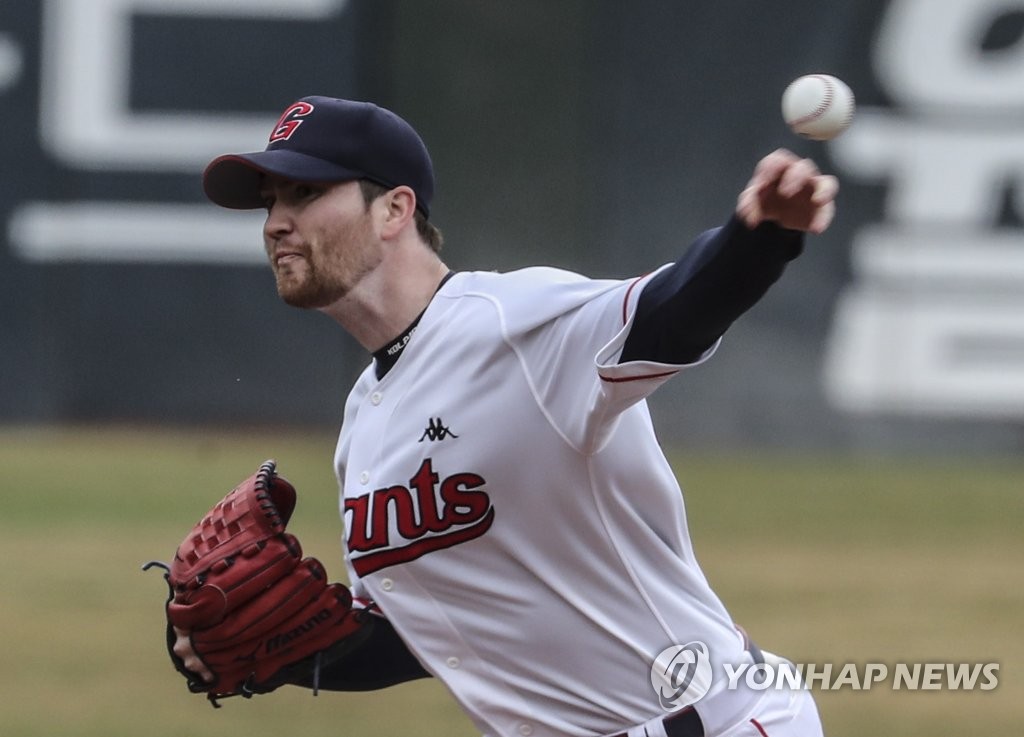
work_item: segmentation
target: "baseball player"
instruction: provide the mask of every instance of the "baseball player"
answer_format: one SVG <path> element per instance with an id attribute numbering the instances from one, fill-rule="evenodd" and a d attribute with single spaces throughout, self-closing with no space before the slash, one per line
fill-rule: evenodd
<path id="1" fill-rule="evenodd" d="M 280 296 L 290 305 L 322 311 L 355 337 L 373 357 L 346 400 L 335 460 L 346 540 L 345 558 L 355 601 L 376 620 L 372 633 L 346 656 L 316 671 L 316 688 L 332 690 L 374 689 L 430 675 L 441 680 L 482 733 L 496 737 L 809 737 L 823 731 L 808 691 L 729 687 L 724 667 L 758 664 L 766 656 L 748 640 L 707 583 L 691 546 L 681 490 L 655 436 L 646 400 L 662 384 L 711 358 L 729 325 L 759 300 L 803 248 L 805 233 L 822 233 L 832 221 L 838 184 L 809 161 L 779 149 L 759 161 L 728 222 L 699 236 L 676 260 L 638 278 L 599 280 L 544 266 L 505 273 L 452 271 L 440 258 L 441 235 L 429 219 L 435 184 L 431 160 L 421 138 L 402 118 L 373 104 L 315 96 L 290 104 L 274 126 L 265 151 L 220 156 L 204 172 L 204 191 L 214 203 L 229 208 L 265 208 L 264 244 Z M 191 671 L 210 681 L 214 674 L 193 650 L 188 630 L 177 627 L 174 651 Z M 313 674 L 299 674 L 289 682 L 312 687 Z"/>

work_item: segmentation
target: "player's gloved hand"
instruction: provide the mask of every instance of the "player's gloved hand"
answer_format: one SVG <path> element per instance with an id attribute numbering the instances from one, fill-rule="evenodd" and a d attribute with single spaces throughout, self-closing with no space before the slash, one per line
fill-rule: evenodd
<path id="1" fill-rule="evenodd" d="M 835 201 L 839 188 L 837 177 L 822 174 L 811 159 L 801 158 L 786 149 L 779 149 L 766 156 L 758 163 L 750 180 L 737 201 L 736 214 L 751 230 L 764 222 L 773 222 L 784 228 L 819 234 L 828 228 L 835 216 Z"/>
<path id="2" fill-rule="evenodd" d="M 298 540 L 284 531 L 295 505 L 296 490 L 276 473 L 276 463 L 268 461 L 219 502 L 190 532 L 179 546 L 170 565 L 150 563 L 165 568 L 170 594 L 166 606 L 168 650 L 175 668 L 186 677 L 190 691 L 205 693 L 215 705 L 218 698 L 269 692 L 288 682 L 316 680 L 318 670 L 348 653 L 365 635 L 363 613 L 353 610 L 351 592 L 341 583 L 329 584 L 323 567 L 317 559 L 303 556 Z"/>

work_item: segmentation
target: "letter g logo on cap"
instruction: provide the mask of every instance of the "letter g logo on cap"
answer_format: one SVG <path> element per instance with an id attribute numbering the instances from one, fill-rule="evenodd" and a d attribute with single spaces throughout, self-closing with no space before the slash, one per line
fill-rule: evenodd
<path id="1" fill-rule="evenodd" d="M 285 110 L 277 122 L 270 136 L 269 141 L 271 143 L 288 140 L 295 131 L 302 124 L 302 118 L 306 117 L 315 109 L 313 105 L 304 101 L 300 101 L 295 103 Z"/>

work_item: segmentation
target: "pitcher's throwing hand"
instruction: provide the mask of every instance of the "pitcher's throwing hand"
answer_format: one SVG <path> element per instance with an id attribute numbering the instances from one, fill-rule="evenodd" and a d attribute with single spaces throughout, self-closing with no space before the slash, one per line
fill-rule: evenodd
<path id="1" fill-rule="evenodd" d="M 839 188 L 837 177 L 822 174 L 811 159 L 801 158 L 786 149 L 778 149 L 765 157 L 758 163 L 751 179 L 738 198 L 736 213 L 748 227 L 753 228 L 764 222 L 774 222 L 783 228 L 819 234 L 828 228 L 835 216 L 835 201 Z"/>

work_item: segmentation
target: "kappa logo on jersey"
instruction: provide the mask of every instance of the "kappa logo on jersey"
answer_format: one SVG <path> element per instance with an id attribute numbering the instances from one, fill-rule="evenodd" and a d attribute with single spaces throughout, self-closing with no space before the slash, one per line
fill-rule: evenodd
<path id="1" fill-rule="evenodd" d="M 427 427 L 422 436 L 420 437 L 419 442 L 426 440 L 435 441 L 443 440 L 448 437 L 454 438 L 458 438 L 458 435 L 454 434 L 451 430 L 444 425 L 440 417 L 430 419 Z"/>
<path id="2" fill-rule="evenodd" d="M 277 122 L 270 136 L 269 141 L 271 143 L 288 140 L 299 126 L 302 124 L 304 118 L 314 111 L 314 106 L 308 102 L 300 101 L 295 103 L 285 110 Z"/>
<path id="3" fill-rule="evenodd" d="M 483 488 L 486 482 L 484 478 L 475 473 L 456 473 L 442 480 L 434 470 L 432 459 L 427 457 L 409 481 L 409 487 L 399 485 L 381 488 L 366 495 L 344 500 L 345 522 L 350 559 L 356 573 L 363 576 L 389 566 L 414 560 L 426 554 L 451 547 L 477 538 L 487 532 L 493 522 L 494 512 L 489 496 Z"/>

